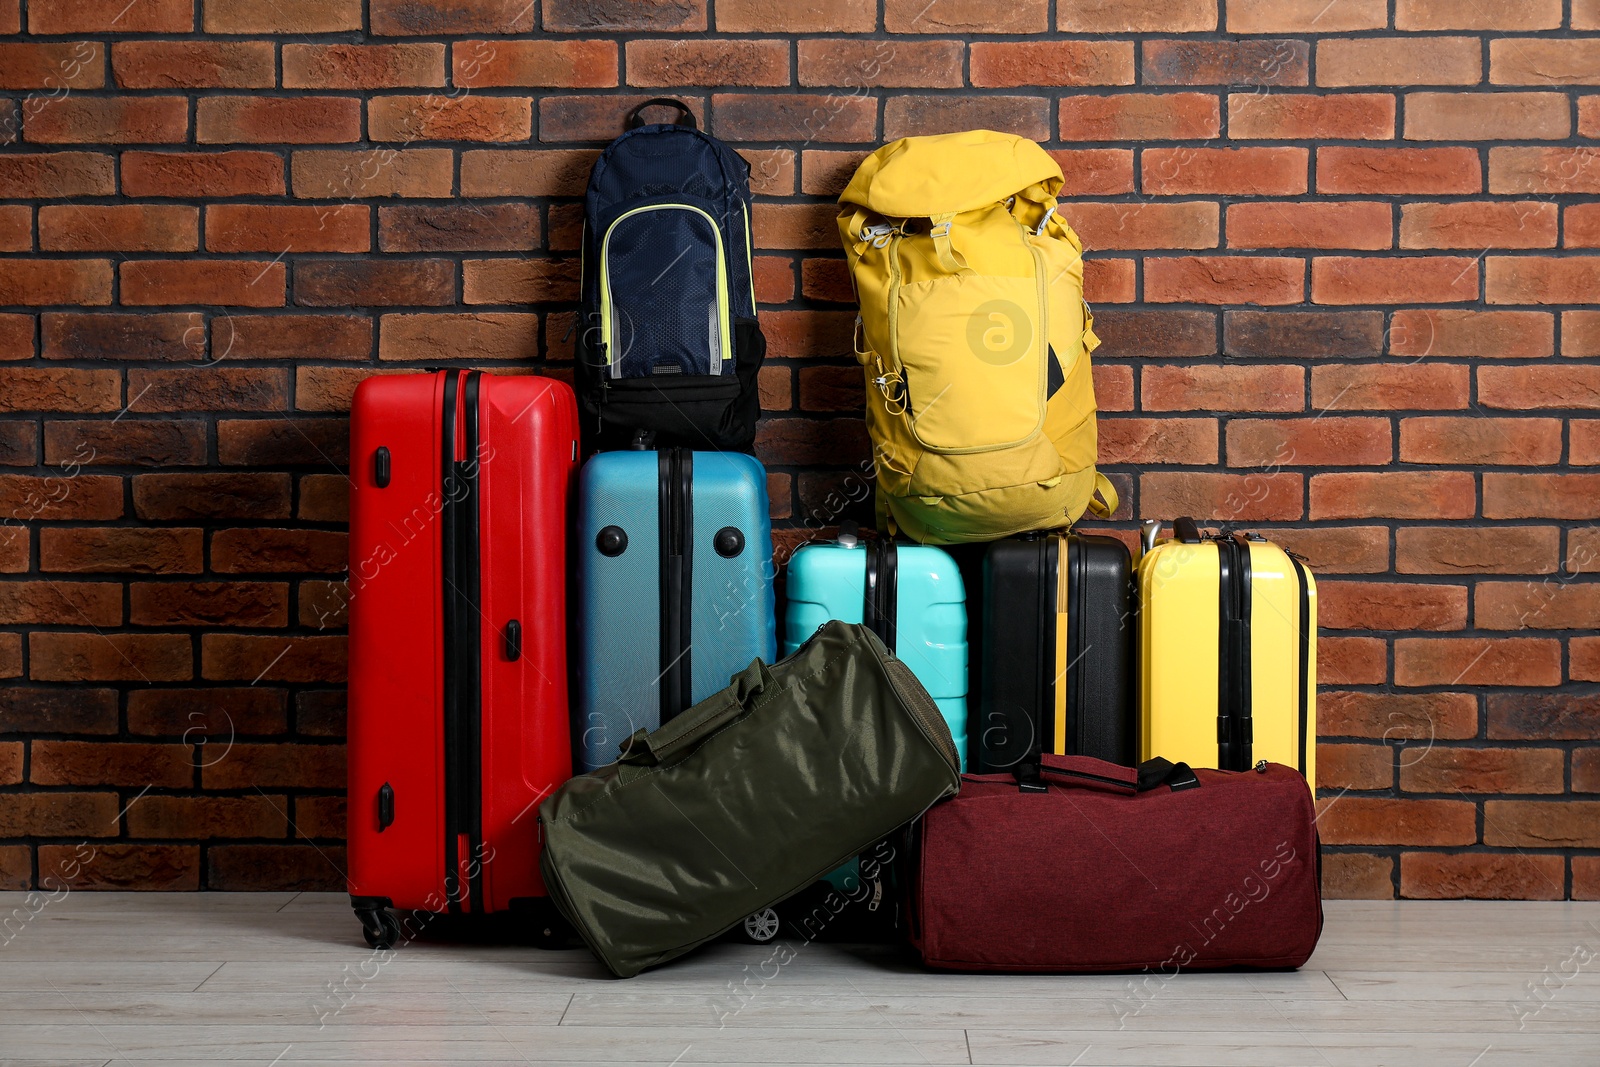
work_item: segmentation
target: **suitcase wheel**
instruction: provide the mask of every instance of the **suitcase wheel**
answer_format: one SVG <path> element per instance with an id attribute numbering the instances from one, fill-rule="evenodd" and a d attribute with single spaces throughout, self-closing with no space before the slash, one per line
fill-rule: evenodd
<path id="1" fill-rule="evenodd" d="M 756 944 L 764 944 L 773 940 L 779 933 L 781 926 L 781 920 L 775 909 L 768 907 L 752 914 L 743 921 L 741 928 L 746 940 Z"/>
<path id="2" fill-rule="evenodd" d="M 401 932 L 398 920 L 386 909 L 357 911 L 357 917 L 361 921 L 364 939 L 369 947 L 375 949 L 392 949 L 399 940 Z"/>

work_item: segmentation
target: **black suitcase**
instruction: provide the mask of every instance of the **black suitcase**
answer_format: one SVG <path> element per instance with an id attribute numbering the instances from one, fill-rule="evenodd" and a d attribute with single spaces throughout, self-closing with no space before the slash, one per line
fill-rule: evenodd
<path id="1" fill-rule="evenodd" d="M 1136 633 L 1130 554 L 1124 543 L 1112 537 L 1072 533 L 1001 540 L 989 546 L 983 562 L 981 586 L 981 639 L 977 653 L 977 715 L 968 733 L 976 733 L 973 773 L 1002 772 L 1041 753 L 1090 756 L 1131 767 L 1139 752 L 1135 676 Z"/>

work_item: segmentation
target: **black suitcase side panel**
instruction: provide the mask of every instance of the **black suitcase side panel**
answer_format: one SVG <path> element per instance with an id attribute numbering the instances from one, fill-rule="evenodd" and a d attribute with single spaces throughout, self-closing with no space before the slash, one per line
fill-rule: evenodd
<path id="1" fill-rule="evenodd" d="M 990 545 L 984 557 L 982 580 L 982 641 L 976 659 L 979 664 L 977 737 L 971 761 L 973 774 L 1003 772 L 1048 747 L 1051 739 L 1047 715 L 1054 656 L 1054 569 L 1052 561 L 1054 537 L 1028 540 L 1001 540 Z"/>
<path id="2" fill-rule="evenodd" d="M 1134 698 L 1135 656 L 1135 621 L 1130 554 L 1123 542 L 1111 536 L 1072 535 L 1069 544 L 1069 571 L 1068 720 L 1073 754 L 1091 756 L 1127 766 L 1138 763 L 1137 709 Z"/>

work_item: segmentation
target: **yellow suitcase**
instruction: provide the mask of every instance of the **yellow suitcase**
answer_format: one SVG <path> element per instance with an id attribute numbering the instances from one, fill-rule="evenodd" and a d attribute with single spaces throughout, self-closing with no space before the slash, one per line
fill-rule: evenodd
<path id="1" fill-rule="evenodd" d="M 1315 785 L 1316 585 L 1308 567 L 1280 547 L 1255 534 L 1203 535 L 1192 519 L 1178 519 L 1171 539 L 1159 539 L 1160 523 L 1151 519 L 1144 524 L 1138 582 L 1142 760 L 1158 756 L 1200 767 L 1242 771 L 1263 759 L 1297 768 Z"/>

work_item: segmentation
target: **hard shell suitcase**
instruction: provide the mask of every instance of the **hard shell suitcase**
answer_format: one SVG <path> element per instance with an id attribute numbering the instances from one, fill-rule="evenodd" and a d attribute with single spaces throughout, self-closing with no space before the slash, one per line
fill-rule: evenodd
<path id="1" fill-rule="evenodd" d="M 863 543 L 853 528 L 844 526 L 836 543 L 803 545 L 788 563 L 784 655 L 791 654 L 828 620 L 865 624 L 915 675 L 934 700 L 951 731 L 963 767 L 967 759 L 967 616 L 963 580 L 953 558 L 937 547 L 901 544 L 886 538 Z"/>
<path id="2" fill-rule="evenodd" d="M 638 729 L 651 730 L 723 687 L 754 658 L 774 659 L 776 641 L 770 518 L 764 467 L 750 455 L 667 449 L 600 453 L 585 463 L 580 476 L 578 531 L 579 601 L 575 735 L 579 768 L 590 770 L 614 761 L 623 742 Z"/>
<path id="3" fill-rule="evenodd" d="M 534 805 L 570 775 L 571 757 L 566 676 L 566 551 L 569 507 L 576 474 L 577 412 L 571 388 L 553 379 L 450 370 L 433 373 L 369 378 L 358 387 L 352 405 L 349 610 L 348 889 L 370 944 L 392 944 L 401 933 L 387 908 L 440 912 L 497 913 L 544 896 L 533 827 Z"/>
<path id="4" fill-rule="evenodd" d="M 976 678 L 979 738 L 974 766 L 975 773 L 1004 771 L 1041 753 L 1088 756 L 1129 766 L 1138 758 L 1134 625 L 1130 554 L 1124 544 L 1113 537 L 1072 533 L 1004 540 L 990 544 L 983 564 L 981 664 Z"/>
<path id="5" fill-rule="evenodd" d="M 1153 752 L 1197 766 L 1243 771 L 1263 759 L 1296 767 L 1309 782 L 1315 783 L 1316 584 L 1307 566 L 1260 535 L 1239 533 L 1204 536 L 1191 518 L 1176 520 L 1173 540 L 1158 540 L 1160 523 L 1147 521 L 1138 573 L 1142 751 L 1147 758 Z"/>

